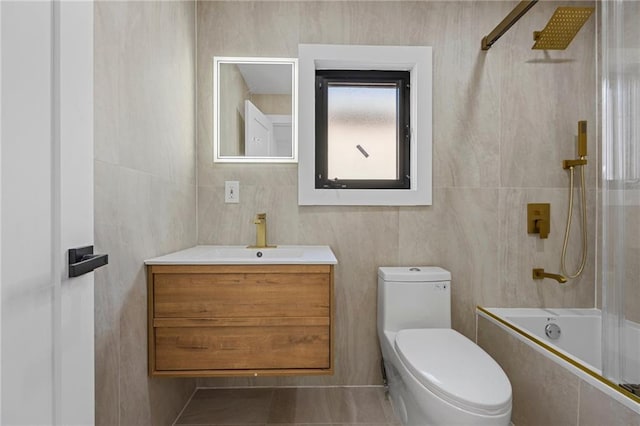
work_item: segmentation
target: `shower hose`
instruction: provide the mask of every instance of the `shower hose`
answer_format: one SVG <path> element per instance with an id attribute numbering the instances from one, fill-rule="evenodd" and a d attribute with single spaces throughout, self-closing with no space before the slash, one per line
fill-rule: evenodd
<path id="1" fill-rule="evenodd" d="M 582 273 L 586 263 L 587 255 L 587 222 L 586 207 L 585 184 L 585 177 L 584 166 L 580 166 L 581 170 L 581 188 L 582 222 L 582 257 L 580 265 L 576 272 L 572 274 L 567 271 L 566 264 L 566 256 L 568 243 L 572 221 L 573 206 L 574 190 L 573 192 L 574 180 L 574 167 L 570 167 L 569 204 L 567 218 L 567 224 L 564 239 L 561 261 L 561 270 L 564 275 L 569 278 L 576 278 Z"/>

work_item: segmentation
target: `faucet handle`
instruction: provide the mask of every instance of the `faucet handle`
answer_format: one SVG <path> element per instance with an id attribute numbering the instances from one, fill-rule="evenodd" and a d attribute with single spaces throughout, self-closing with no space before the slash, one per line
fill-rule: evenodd
<path id="1" fill-rule="evenodd" d="M 254 220 L 254 224 L 258 224 L 265 223 L 266 221 L 266 213 L 257 213 L 255 218 Z"/>
<path id="2" fill-rule="evenodd" d="M 548 219 L 541 218 L 534 221 L 535 225 L 535 231 L 537 231 L 540 235 L 540 239 L 544 239 L 548 238 L 549 232 L 550 224 Z"/>
<path id="3" fill-rule="evenodd" d="M 529 234 L 539 233 L 541 239 L 547 239 L 550 232 L 550 203 L 529 203 L 527 206 L 527 230 Z"/>

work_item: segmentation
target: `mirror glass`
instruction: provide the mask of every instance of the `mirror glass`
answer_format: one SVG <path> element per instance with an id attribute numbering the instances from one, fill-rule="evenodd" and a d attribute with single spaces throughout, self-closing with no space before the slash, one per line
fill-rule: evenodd
<path id="1" fill-rule="evenodd" d="M 214 57 L 214 162 L 297 162 L 297 133 L 296 129 L 297 83 L 297 60 L 277 58 L 248 58 Z"/>

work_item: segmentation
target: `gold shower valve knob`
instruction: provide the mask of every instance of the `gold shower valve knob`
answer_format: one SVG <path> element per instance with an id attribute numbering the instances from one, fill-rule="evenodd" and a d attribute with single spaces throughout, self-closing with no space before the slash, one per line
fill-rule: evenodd
<path id="1" fill-rule="evenodd" d="M 541 239 L 547 239 L 550 231 L 550 203 L 529 203 L 527 206 L 527 232 L 530 234 L 539 234 Z"/>

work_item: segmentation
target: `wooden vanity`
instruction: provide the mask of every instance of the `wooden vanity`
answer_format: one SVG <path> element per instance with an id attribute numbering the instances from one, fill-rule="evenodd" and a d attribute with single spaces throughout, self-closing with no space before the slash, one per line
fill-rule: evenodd
<path id="1" fill-rule="evenodd" d="M 297 264 L 277 264 L 281 259 L 249 264 L 213 264 L 155 263 L 147 260 L 148 294 L 148 338 L 149 372 L 150 376 L 191 377 L 280 375 L 316 375 L 333 373 L 333 264 L 304 264 L 300 258 Z"/>

